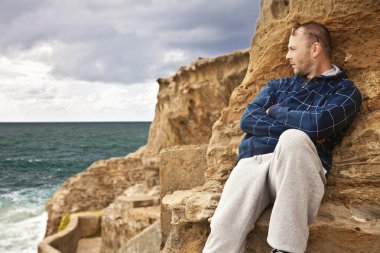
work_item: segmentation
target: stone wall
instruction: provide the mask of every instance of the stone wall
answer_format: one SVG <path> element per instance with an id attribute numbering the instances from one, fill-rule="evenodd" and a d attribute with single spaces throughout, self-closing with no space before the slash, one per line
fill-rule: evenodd
<path id="1" fill-rule="evenodd" d="M 380 2 L 376 0 L 355 1 L 337 0 L 322 1 L 282 0 L 261 0 L 261 15 L 256 25 L 256 31 L 251 45 L 249 67 L 243 83 L 233 91 L 228 108 L 222 111 L 221 117 L 215 122 L 207 153 L 207 162 L 206 181 L 202 188 L 176 192 L 165 197 L 163 202 L 177 220 L 172 231 L 172 241 L 168 240 L 163 252 L 201 252 L 209 227 L 205 225 L 212 215 L 223 187 L 237 159 L 237 147 L 243 135 L 239 128 L 239 119 L 245 107 L 268 81 L 275 78 L 292 75 L 291 69 L 285 58 L 290 31 L 293 24 L 314 20 L 325 24 L 331 31 L 334 48 L 333 62 L 347 70 L 349 76 L 363 93 L 363 104 L 360 112 L 344 140 L 335 148 L 333 171 L 329 178 L 325 196 L 317 222 L 312 225 L 308 252 L 378 252 L 380 245 L 380 187 L 380 87 L 380 52 L 377 47 L 380 43 L 379 14 Z M 260 217 L 257 228 L 250 235 L 247 246 L 249 252 L 266 252 L 271 248 L 265 243 L 268 223 L 266 219 L 270 213 L 270 209 Z M 184 234 L 203 235 L 192 238 L 180 236 Z"/>
<path id="2" fill-rule="evenodd" d="M 74 214 L 70 216 L 70 221 L 66 228 L 58 233 L 51 236 L 45 238 L 38 246 L 38 253 L 72 253 L 77 251 L 78 246 L 80 239 L 88 237 L 99 236 L 100 230 L 100 222 L 101 218 L 97 214 L 91 213 L 80 213 L 78 214 Z"/>

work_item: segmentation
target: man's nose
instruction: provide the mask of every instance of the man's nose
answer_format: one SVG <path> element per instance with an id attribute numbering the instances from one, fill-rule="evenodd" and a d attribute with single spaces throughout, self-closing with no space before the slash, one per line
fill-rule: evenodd
<path id="1" fill-rule="evenodd" d="M 286 59 L 289 60 L 291 59 L 291 56 L 289 50 L 286 55 Z"/>

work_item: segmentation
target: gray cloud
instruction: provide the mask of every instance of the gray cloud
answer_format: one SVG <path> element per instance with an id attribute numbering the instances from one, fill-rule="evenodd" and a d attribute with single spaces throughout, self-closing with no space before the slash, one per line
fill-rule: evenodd
<path id="1" fill-rule="evenodd" d="M 57 77 L 68 77 L 80 80 L 110 82 L 119 82 L 127 84 L 138 82 L 167 75 L 200 56 L 214 56 L 235 50 L 249 47 L 259 12 L 259 1 L 245 0 L 238 1 L 230 0 L 223 1 L 211 0 L 191 0 L 187 1 L 163 0 L 126 1 L 116 0 L 80 0 L 62 1 L 58 0 L 42 1 L 25 1 L 3 0 L 0 9 L 0 31 L 2 35 L 0 39 L 0 54 L 22 54 L 24 50 L 32 48 L 41 43 L 50 43 L 53 47 L 52 55 L 44 60 L 53 67 L 52 74 Z M 167 53 L 173 51 L 183 52 L 182 58 L 164 62 L 164 58 Z"/>

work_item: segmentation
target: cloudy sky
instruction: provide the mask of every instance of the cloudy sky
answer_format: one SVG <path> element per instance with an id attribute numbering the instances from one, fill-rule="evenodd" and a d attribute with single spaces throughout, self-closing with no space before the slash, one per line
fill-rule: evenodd
<path id="1" fill-rule="evenodd" d="M 158 85 L 155 80 L 159 77 L 167 76 L 176 72 L 180 66 L 186 65 L 199 57 L 211 57 L 249 47 L 259 13 L 259 0 L 253 0 L 134 0 L 0 0 L 0 122 L 41 121 L 149 121 L 153 119 Z"/>

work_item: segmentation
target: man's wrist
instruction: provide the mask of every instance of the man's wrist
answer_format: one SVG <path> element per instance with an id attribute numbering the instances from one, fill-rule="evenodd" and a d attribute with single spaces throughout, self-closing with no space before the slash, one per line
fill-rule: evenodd
<path id="1" fill-rule="evenodd" d="M 276 119 L 278 108 L 279 105 L 277 104 L 273 104 L 275 105 L 270 106 L 267 111 L 268 115 L 272 116 L 271 117 Z"/>

